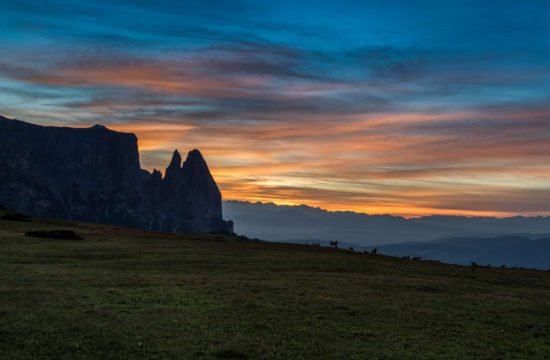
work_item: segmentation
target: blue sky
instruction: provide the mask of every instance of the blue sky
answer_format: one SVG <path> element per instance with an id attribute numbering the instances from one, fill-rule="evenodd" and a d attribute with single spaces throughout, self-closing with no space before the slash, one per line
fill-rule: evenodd
<path id="1" fill-rule="evenodd" d="M 84 126 L 101 123 L 118 130 L 136 132 L 140 139 L 142 165 L 148 169 L 166 167 L 173 149 L 201 148 L 226 198 L 309 204 L 327 208 L 414 215 L 440 213 L 481 215 L 550 214 L 550 102 L 550 4 L 545 1 L 275 1 L 90 1 L 81 4 L 73 1 L 0 1 L 0 114 L 42 124 Z"/>

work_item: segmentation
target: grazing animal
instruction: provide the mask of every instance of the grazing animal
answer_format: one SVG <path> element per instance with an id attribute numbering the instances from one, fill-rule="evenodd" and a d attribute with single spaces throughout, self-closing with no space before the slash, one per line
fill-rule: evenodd
<path id="1" fill-rule="evenodd" d="M 330 246 L 333 247 L 338 248 L 338 241 L 330 241 Z"/>

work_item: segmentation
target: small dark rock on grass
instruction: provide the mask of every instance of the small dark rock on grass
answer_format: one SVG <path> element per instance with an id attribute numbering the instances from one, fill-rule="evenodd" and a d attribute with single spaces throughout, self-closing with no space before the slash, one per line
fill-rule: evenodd
<path id="1" fill-rule="evenodd" d="M 31 218 L 28 216 L 23 214 L 15 213 L 9 213 L 2 215 L 0 218 L 2 220 L 12 221 L 25 222 L 31 222 Z"/>
<path id="2" fill-rule="evenodd" d="M 56 239 L 67 240 L 81 240 L 82 238 L 75 232 L 71 230 L 54 230 L 50 231 L 32 231 L 25 233 L 25 236 L 31 237 L 42 238 Z"/>

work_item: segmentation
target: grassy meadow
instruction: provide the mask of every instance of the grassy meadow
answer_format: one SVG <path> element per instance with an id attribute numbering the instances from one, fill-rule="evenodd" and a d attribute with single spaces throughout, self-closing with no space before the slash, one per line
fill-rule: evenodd
<path id="1" fill-rule="evenodd" d="M 0 359 L 550 359 L 550 272 L 522 270 L 454 266 L 309 246 L 240 241 L 231 236 L 157 234 L 104 226 L 48 221 L 21 222 L 0 220 Z M 59 240 L 24 237 L 26 230 L 72 229 L 82 236 L 82 240 Z"/>

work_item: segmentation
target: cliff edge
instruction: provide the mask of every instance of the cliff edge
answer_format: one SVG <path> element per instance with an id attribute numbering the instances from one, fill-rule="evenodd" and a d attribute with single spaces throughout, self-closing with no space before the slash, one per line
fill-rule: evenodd
<path id="1" fill-rule="evenodd" d="M 190 151 L 184 163 L 177 150 L 163 178 L 159 171 L 148 172 L 140 167 L 137 139 L 134 134 L 117 132 L 100 125 L 87 128 L 46 127 L 0 117 L 0 203 L 13 210 L 35 216 L 101 223 L 165 232 L 232 232 L 232 223 L 222 220 L 221 194 L 201 153 L 197 150 Z"/>

